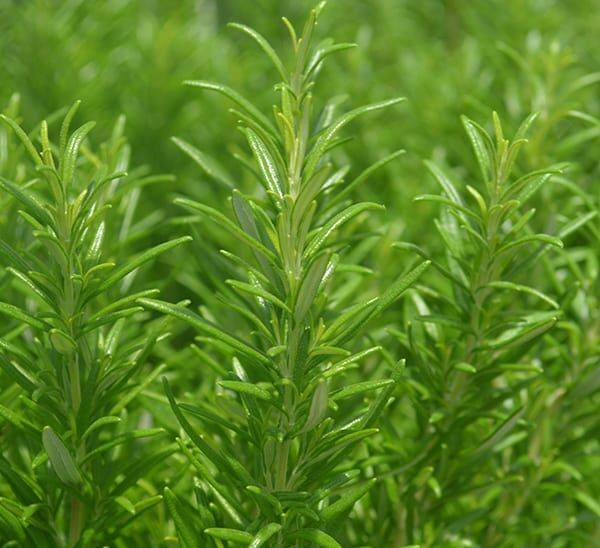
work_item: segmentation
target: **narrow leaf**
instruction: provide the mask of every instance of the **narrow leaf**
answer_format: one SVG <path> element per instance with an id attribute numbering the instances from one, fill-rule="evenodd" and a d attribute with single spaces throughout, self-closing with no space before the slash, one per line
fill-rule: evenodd
<path id="1" fill-rule="evenodd" d="M 226 86 L 208 81 L 185 81 L 184 84 L 193 87 L 215 91 L 225 96 L 245 111 L 271 133 L 273 133 L 271 125 L 266 117 L 249 101 L 232 89 Z"/>
<path id="2" fill-rule="evenodd" d="M 204 530 L 205 533 L 215 538 L 239 544 L 245 544 L 247 545 L 253 541 L 253 536 L 249 533 L 235 529 L 225 528 L 209 528 Z"/>
<path id="3" fill-rule="evenodd" d="M 271 263 L 276 263 L 276 258 L 274 254 L 262 244 L 248 234 L 224 215 L 215 209 L 200 203 L 191 200 L 179 198 L 175 200 L 175 203 L 193 211 L 198 211 L 204 214 L 231 233 L 232 235 L 236 236 L 242 241 L 248 244 L 252 248 L 259 252 L 269 259 Z"/>
<path id="4" fill-rule="evenodd" d="M 352 508 L 356 502 L 366 494 L 376 482 L 375 478 L 363 483 L 359 484 L 349 488 L 341 497 L 332 504 L 326 507 L 320 512 L 320 516 L 323 521 L 328 522 L 333 520 L 338 517 L 344 512 Z"/>
<path id="5" fill-rule="evenodd" d="M 79 151 L 80 146 L 87 135 L 95 125 L 95 122 L 87 122 L 87 123 L 78 128 L 71 136 L 68 141 L 61 159 L 60 172 L 64 188 L 68 188 L 72 180 Z"/>
<path id="6" fill-rule="evenodd" d="M 322 282 L 330 260 L 329 255 L 325 254 L 318 258 L 312 263 L 302 281 L 294 309 L 294 320 L 299 323 L 302 322 L 306 314 L 312 305 L 318 290 Z"/>
<path id="7" fill-rule="evenodd" d="M 77 485 L 81 483 L 82 479 L 80 474 L 71 455 L 60 438 L 49 425 L 43 428 L 42 437 L 43 444 L 53 468 L 60 480 L 67 485 Z"/>
<path id="8" fill-rule="evenodd" d="M 223 342 L 228 346 L 262 363 L 266 364 L 270 363 L 269 358 L 238 339 L 226 333 L 197 314 L 181 306 L 168 303 L 152 299 L 142 298 L 137 301 L 142 305 L 157 311 L 183 320 L 194 326 L 199 330 Z"/>
<path id="9" fill-rule="evenodd" d="M 257 533 L 248 546 L 248 548 L 258 548 L 262 546 L 274 535 L 279 532 L 282 528 L 281 524 L 275 523 L 270 523 L 265 526 Z"/>
<path id="10" fill-rule="evenodd" d="M 42 166 L 43 162 L 39 153 L 25 132 L 15 121 L 8 117 L 3 114 L 0 114 L 0 119 L 13 130 L 19 139 L 23 144 L 36 165 L 38 166 Z"/>
<path id="11" fill-rule="evenodd" d="M 388 100 L 357 108 L 345 114 L 323 131 L 317 140 L 313 148 L 307 158 L 305 169 L 305 174 L 308 178 L 313 174 L 319 161 L 332 140 L 339 131 L 346 125 L 360 115 L 370 112 L 386 108 L 399 103 L 405 100 L 404 98 L 395 98 L 397 99 Z"/>
<path id="12" fill-rule="evenodd" d="M 167 487 L 164 488 L 164 499 L 170 514 L 172 517 L 176 527 L 177 532 L 183 544 L 184 548 L 199 548 L 200 544 L 197 540 L 197 535 L 188 522 L 182 515 L 181 508 L 181 504 L 178 500 L 176 495 Z"/>
<path id="13" fill-rule="evenodd" d="M 265 143 L 261 139 L 252 129 L 248 128 L 245 132 L 250 146 L 259 165 L 262 174 L 265 180 L 267 189 L 279 196 L 279 198 L 283 199 L 283 190 L 279 173 L 273 159 L 270 155 Z"/>
<path id="14" fill-rule="evenodd" d="M 131 272 L 137 268 L 161 254 L 175 247 L 192 240 L 192 236 L 185 236 L 158 245 L 141 253 L 136 256 L 105 279 L 93 293 L 95 295 L 99 294 L 107 290 Z"/>
<path id="15" fill-rule="evenodd" d="M 393 379 L 386 379 L 382 380 L 378 380 L 359 382 L 343 388 L 337 391 L 332 394 L 332 400 L 336 401 L 355 396 L 390 385 L 394 384 Z"/>
<path id="16" fill-rule="evenodd" d="M 515 347 L 541 335 L 553 327 L 557 320 L 556 316 L 541 322 L 525 322 L 504 332 L 500 336 L 486 344 L 484 348 L 495 349 L 501 349 L 506 350 Z"/>
<path id="17" fill-rule="evenodd" d="M 4 314 L 26 324 L 31 327 L 41 330 L 46 330 L 50 327 L 48 324 L 34 317 L 23 311 L 19 308 L 15 306 L 5 303 L 0 302 L 0 313 Z"/>
<path id="18" fill-rule="evenodd" d="M 332 232 L 347 222 L 361 213 L 368 210 L 381 210 L 386 209 L 382 205 L 370 202 L 365 202 L 352 205 L 337 214 L 324 225 L 318 229 L 305 250 L 305 256 L 310 257 L 320 250 L 323 245 Z"/>
<path id="19" fill-rule="evenodd" d="M 243 394 L 255 397 L 262 400 L 269 401 L 272 399 L 271 393 L 264 389 L 254 384 L 241 381 L 219 381 L 218 384 L 224 388 Z"/>
<path id="20" fill-rule="evenodd" d="M 323 378 L 318 384 L 316 389 L 314 390 L 308 415 L 304 425 L 298 434 L 303 434 L 313 429 L 321 423 L 327 414 L 328 402 L 328 386 L 326 381 Z"/>
<path id="21" fill-rule="evenodd" d="M 296 533 L 296 536 L 303 539 L 314 543 L 319 546 L 323 548 L 342 548 L 342 545 L 338 543 L 335 539 L 323 531 L 317 529 L 308 528 L 302 529 Z"/>
<path id="22" fill-rule="evenodd" d="M 62 122 L 60 131 L 59 140 L 59 157 L 63 159 L 67 143 L 70 126 L 72 120 L 80 106 L 82 100 L 77 100 L 70 108 Z"/>
<path id="23" fill-rule="evenodd" d="M 253 285 L 238 281 L 239 280 L 227 280 L 226 283 L 232 287 L 246 293 L 265 300 L 275 305 L 289 313 L 291 313 L 290 307 L 280 299 L 258 285 Z"/>
<path id="24" fill-rule="evenodd" d="M 527 293 L 532 295 L 550 304 L 553 308 L 558 309 L 560 305 L 555 301 L 541 292 L 533 288 L 523 285 L 505 281 L 493 281 L 489 283 L 484 287 L 490 287 L 504 289 L 508 289 L 519 292 Z"/>
<path id="25" fill-rule="evenodd" d="M 489 150 L 494 148 L 490 138 L 481 126 L 464 116 L 460 117 L 470 140 L 482 174 L 485 183 L 491 182 L 493 175 L 493 156 Z"/>
<path id="26" fill-rule="evenodd" d="M 281 60 L 275 51 L 269 43 L 263 36 L 253 29 L 244 25 L 236 23 L 229 23 L 228 26 L 244 32 L 254 39 L 267 55 L 270 59 L 284 82 L 287 81 L 288 76 L 284 66 Z"/>
<path id="27" fill-rule="evenodd" d="M 48 225 L 52 226 L 52 220 L 47 211 L 33 198 L 22 191 L 21 188 L 10 181 L 1 176 L 0 177 L 0 188 L 6 191 L 16 198 L 18 201 L 26 207 L 28 213 L 34 216 L 35 220 L 44 225 Z"/>
<path id="28" fill-rule="evenodd" d="M 203 171 L 212 179 L 229 189 L 233 189 L 235 186 L 231 178 L 220 164 L 215 160 L 184 140 L 176 137 L 171 137 L 172 142 L 200 166 Z"/>
<path id="29" fill-rule="evenodd" d="M 422 274 L 427 269 L 432 261 L 426 260 L 392 284 L 379 299 L 374 315 L 378 315 L 397 300 Z"/>

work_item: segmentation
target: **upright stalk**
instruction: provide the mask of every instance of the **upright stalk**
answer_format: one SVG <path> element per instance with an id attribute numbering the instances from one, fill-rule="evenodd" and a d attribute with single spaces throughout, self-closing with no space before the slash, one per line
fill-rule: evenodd
<path id="1" fill-rule="evenodd" d="M 27 422 L 15 421 L 16 431 L 27 441 L 9 476 L 22 478 L 15 491 L 19 501 L 12 506 L 23 512 L 22 545 L 50 548 L 58 544 L 69 548 L 105 545 L 128 535 L 119 529 L 138 512 L 159 503 L 160 496 L 133 503 L 125 495 L 137 480 L 155 456 L 136 449 L 138 457 L 132 458 L 125 446 L 133 439 L 163 434 L 162 429 L 127 429 L 125 408 L 132 402 L 141 369 L 159 333 L 144 330 L 137 319 L 125 326 L 125 319 L 144 311 L 139 306 L 131 307 L 137 297 L 157 294 L 154 289 L 127 296 L 114 287 L 127 275 L 162 252 L 190 239 L 186 237 L 144 251 L 119 265 L 102 260 L 105 230 L 111 225 L 105 215 L 115 182 L 124 180 L 126 173 L 110 171 L 109 164 L 122 159 L 123 137 L 116 129 L 111 150 L 116 157 L 103 162 L 88 151 L 95 160 L 92 168 L 83 161 L 79 152 L 94 123 L 88 122 L 70 134 L 70 123 L 79 105 L 78 101 L 68 112 L 61 127 L 58 144 L 50 145 L 47 122 L 40 124 L 41 153 L 15 121 L 3 116 L 2 121 L 18 136 L 33 165 L 31 182 L 21 186 L 0 176 L 0 188 L 19 202 L 24 225 L 30 229 L 30 240 L 17 251 L 2 241 L 3 259 L 9 260 L 6 270 L 14 277 L 15 287 L 26 295 L 24 309 L 8 303 L 0 303 L 0 312 L 16 322 L 16 336 L 0 340 L 1 365 L 17 383 L 23 406 L 31 412 Z M 3 456 L 0 474 L 9 473 Z M 148 375 L 143 382 L 150 383 L 157 373 Z M 133 186 L 140 182 L 133 177 L 128 183 Z M 55 531 L 55 538 L 48 537 L 48 530 Z M 110 450 L 120 446 L 119 454 Z"/>
<path id="2" fill-rule="evenodd" d="M 236 253 L 226 252 L 232 263 L 230 285 L 235 293 L 227 299 L 239 320 L 238 327 L 217 323 L 218 311 L 212 311 L 209 319 L 183 307 L 149 299 L 139 301 L 146 306 L 190 322 L 213 345 L 196 351 L 206 360 L 233 361 L 235 367 L 216 380 L 225 393 L 210 403 L 178 404 L 166 379 L 165 388 L 174 413 L 189 438 L 178 442 L 194 467 L 205 498 L 217 495 L 222 502 L 213 520 L 201 505 L 195 518 L 184 525 L 177 517 L 186 512 L 184 502 L 169 488 L 165 492 L 181 538 L 200 538 L 204 546 L 216 546 L 219 539 L 260 545 L 269 538 L 278 546 L 302 546 L 318 542 L 333 547 L 363 533 L 345 527 L 342 520 L 376 480 L 352 449 L 378 431 L 374 426 L 400 377 L 401 365 L 395 365 L 387 378 L 354 383 L 343 377 L 365 359 L 376 359 L 379 346 L 360 351 L 361 333 L 368 321 L 393 303 L 427 266 L 426 262 L 400 278 L 380 297 L 364 295 L 363 300 L 343 310 L 329 299 L 329 290 L 343 285 L 343 273 L 336 272 L 347 243 L 341 235 L 352 234 L 352 221 L 364 212 L 383 209 L 378 203 L 352 203 L 348 193 L 371 173 L 399 155 L 394 153 L 345 184 L 346 167 L 334 170 L 330 150 L 341 143 L 337 133 L 358 115 L 398 104 L 399 98 L 358 108 L 335 118 L 336 100 L 326 104 L 314 123 L 312 87 L 326 57 L 353 45 L 313 44 L 314 29 L 324 2 L 312 11 L 300 37 L 286 19 L 295 60 L 289 72 L 268 42 L 255 31 L 241 25 L 233 25 L 253 38 L 269 57 L 283 80 L 276 86 L 282 100 L 274 109 L 274 124 L 247 100 L 224 85 L 192 80 L 187 85 L 219 92 L 234 102 L 241 129 L 248 142 L 259 185 L 249 196 L 234 190 L 232 202 L 236 223 L 209 206 L 183 198 L 176 200 L 180 205 L 221 225 L 236 241 Z M 204 154 L 178 138 L 176 144 L 215 176 Z M 258 453 L 252 463 L 238 461 L 238 456 Z M 186 415 L 204 418 L 199 426 L 192 424 Z M 214 407 L 220 408 L 218 425 L 213 418 Z M 211 346 L 220 353 L 219 357 L 210 357 Z"/>

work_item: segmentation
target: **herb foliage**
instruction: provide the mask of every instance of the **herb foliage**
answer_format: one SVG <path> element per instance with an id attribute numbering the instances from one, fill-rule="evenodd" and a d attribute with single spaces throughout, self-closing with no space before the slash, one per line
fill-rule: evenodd
<path id="1" fill-rule="evenodd" d="M 174 3 L 106 1 L 18 2 L 0 2 L 0 383 L 0 546 L 57 546 L 211 546 L 596 546 L 599 542 L 600 393 L 598 159 L 600 58 L 596 35 L 600 16 L 593 0 L 558 3 L 548 0 L 472 2 L 340 2 L 189 0 Z"/>

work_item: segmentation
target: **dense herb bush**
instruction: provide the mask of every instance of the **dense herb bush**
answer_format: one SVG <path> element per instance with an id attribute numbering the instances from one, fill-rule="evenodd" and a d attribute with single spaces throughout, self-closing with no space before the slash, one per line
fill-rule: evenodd
<path id="1" fill-rule="evenodd" d="M 600 15 L 593 0 L 559 3 L 548 0 L 329 2 L 274 0 L 52 2 L 0 0 L 0 318 L 0 544 L 4 546 L 553 546 L 597 546 L 600 542 L 600 468 L 599 221 L 600 53 L 596 38 Z"/>
<path id="2" fill-rule="evenodd" d="M 95 123 L 88 122 L 69 134 L 70 123 L 79 105 L 75 104 L 63 119 L 58 144 L 50 144 L 48 122 L 42 122 L 39 135 L 42 148 L 41 155 L 25 132 L 10 118 L 2 117 L 29 155 L 16 170 L 24 175 L 19 184 L 1 176 L 0 186 L 18 213 L 10 218 L 14 226 L 3 224 L 3 233 L 14 237 L 2 239 L 3 285 L 12 302 L 0 302 L 3 318 L 0 364 L 4 375 L 15 383 L 2 396 L 10 401 L 10 407 L 0 406 L 1 416 L 12 427 L 2 441 L 1 472 L 15 499 L 2 498 L 3 535 L 24 545 L 37 546 L 105 544 L 115 537 L 128 538 L 127 527 L 133 516 L 161 501 L 160 495 L 149 496 L 137 482 L 173 450 L 136 444 L 134 440 L 164 434 L 162 429 L 135 427 L 144 421 L 143 409 L 128 407 L 136 394 L 162 370 L 158 368 L 145 378 L 141 376 L 153 347 L 162 334 L 161 326 L 131 318 L 142 312 L 135 299 L 157 293 L 155 289 L 131 291 L 136 269 L 161 253 L 187 240 L 182 238 L 131 255 L 129 259 L 115 264 L 111 258 L 130 255 L 128 240 L 137 230 L 132 222 L 137 200 L 136 191 L 153 179 L 123 172 L 128 163 L 128 149 L 122 137 L 122 120 L 116 124 L 111 140 L 102 145 L 97 154 L 82 145 Z M 110 216 L 111 201 L 119 205 L 121 210 Z M 82 149 L 87 159 L 83 165 L 79 162 Z M 105 238 L 107 234 L 118 234 L 118 238 Z"/>

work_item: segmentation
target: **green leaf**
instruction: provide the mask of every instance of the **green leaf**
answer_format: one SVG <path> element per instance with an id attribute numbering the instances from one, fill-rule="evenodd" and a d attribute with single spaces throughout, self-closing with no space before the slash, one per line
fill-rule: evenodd
<path id="1" fill-rule="evenodd" d="M 18 308 L 18 307 L 5 303 L 0 302 L 0 313 L 7 315 L 33 328 L 44 331 L 51 327 L 45 322 L 41 321 Z"/>
<path id="2" fill-rule="evenodd" d="M 127 262 L 126 264 L 119 268 L 104 280 L 93 293 L 93 296 L 104 292 L 118 282 L 128 274 L 161 254 L 175 247 L 192 240 L 192 236 L 184 236 L 158 245 L 139 254 Z"/>
<path id="3" fill-rule="evenodd" d="M 226 86 L 216 83 L 205 81 L 193 81 L 189 80 L 184 82 L 184 85 L 215 91 L 223 95 L 229 99 L 258 122 L 263 127 L 273 134 L 274 133 L 271 125 L 266 117 L 249 101 L 232 89 Z"/>
<path id="4" fill-rule="evenodd" d="M 271 303 L 285 311 L 291 313 L 290 307 L 280 299 L 258 285 L 253 285 L 238 281 L 239 280 L 226 280 L 226 283 L 232 287 L 246 293 L 265 300 Z"/>
<path id="5" fill-rule="evenodd" d="M 508 251 L 517 247 L 532 243 L 539 243 L 551 245 L 560 248 L 565 247 L 560 239 L 546 234 L 535 234 L 522 237 L 505 244 L 498 249 L 494 255 L 494 259 Z"/>
<path id="6" fill-rule="evenodd" d="M 441 169 L 433 162 L 425 159 L 424 163 L 443 189 L 449 199 L 458 206 L 464 206 L 464 203 L 454 185 Z"/>
<path id="7" fill-rule="evenodd" d="M 270 155 L 267 147 L 258 135 L 251 129 L 247 128 L 245 132 L 247 138 L 250 146 L 259 165 L 262 174 L 265 180 L 267 189 L 283 199 L 283 190 L 279 173 L 274 160 Z"/>
<path id="8" fill-rule="evenodd" d="M 367 493 L 375 483 L 375 478 L 351 487 L 344 491 L 343 495 L 337 500 L 320 511 L 320 517 L 325 523 L 333 520 L 340 516 L 340 515 L 353 507 L 355 503 Z"/>
<path id="9" fill-rule="evenodd" d="M 248 202 L 239 191 L 234 190 L 232 194 L 232 203 L 235 214 L 239 224 L 246 233 L 254 239 L 260 242 L 261 238 L 258 226 L 251 207 Z"/>
<path id="10" fill-rule="evenodd" d="M 306 421 L 301 429 L 298 433 L 298 435 L 308 432 L 320 424 L 327 415 L 328 401 L 328 386 L 325 379 L 321 379 L 314 390 L 308 415 Z"/>
<path id="11" fill-rule="evenodd" d="M 530 294 L 544 301 L 552 306 L 553 308 L 558 309 L 560 305 L 555 301 L 541 292 L 533 288 L 523 285 L 505 281 L 492 281 L 485 285 L 485 287 L 490 287 L 504 289 L 509 289 L 517 292 L 521 292 Z"/>
<path id="12" fill-rule="evenodd" d="M 559 238 L 562 239 L 575 232 L 590 221 L 598 216 L 598 211 L 592 211 L 578 217 L 567 223 L 562 227 L 559 233 Z"/>
<path id="13" fill-rule="evenodd" d="M 270 59 L 284 82 L 287 81 L 288 76 L 284 66 L 281 60 L 275 51 L 266 39 L 256 31 L 253 29 L 244 25 L 236 23 L 229 23 L 228 26 L 241 31 L 247 34 L 254 39 L 267 55 Z"/>
<path id="14" fill-rule="evenodd" d="M 392 383 L 386 386 L 377 396 L 362 419 L 360 424 L 362 428 L 367 428 L 376 423 L 393 393 L 405 369 L 406 360 L 402 359 L 395 366 L 392 373 Z"/>
<path id="15" fill-rule="evenodd" d="M 367 168 L 362 172 L 353 180 L 349 183 L 339 192 L 335 192 L 332 197 L 332 203 L 336 203 L 342 200 L 347 196 L 359 185 L 368 180 L 371 175 L 378 170 L 399 157 L 405 153 L 405 150 L 399 150 L 376 162 Z"/>
<path id="16" fill-rule="evenodd" d="M 187 520 L 182 515 L 182 511 L 181 504 L 172 490 L 165 486 L 164 493 L 164 499 L 170 514 L 172 517 L 176 527 L 177 532 L 182 543 L 185 548 L 199 548 L 200 545 L 197 539 L 197 535 Z"/>
<path id="17" fill-rule="evenodd" d="M 203 531 L 207 534 L 215 538 L 239 544 L 245 544 L 247 545 L 252 542 L 254 538 L 252 534 L 242 531 L 236 529 L 224 528 L 208 528 Z"/>
<path id="18" fill-rule="evenodd" d="M 577 489 L 574 492 L 575 499 L 585 506 L 585 507 L 596 515 L 596 517 L 600 518 L 600 502 L 588 494 L 581 490 Z"/>
<path id="19" fill-rule="evenodd" d="M 484 182 L 488 183 L 493 181 L 494 173 L 494 146 L 487 132 L 480 126 L 465 116 L 461 116 L 461 120 L 470 140 L 482 174 Z"/>
<path id="20" fill-rule="evenodd" d="M 254 485 L 246 485 L 246 490 L 254 495 L 258 499 L 260 500 L 260 504 L 261 506 L 265 503 L 269 505 L 274 511 L 277 515 L 281 514 L 283 510 L 280 502 L 278 498 L 264 489 L 258 486 Z"/>
<path id="21" fill-rule="evenodd" d="M 63 158 L 65 153 L 71 121 L 75 115 L 81 104 L 81 100 L 76 100 L 65 116 L 61 125 L 60 133 L 59 138 L 59 158 Z"/>
<path id="22" fill-rule="evenodd" d="M 319 48 L 317 50 L 308 64 L 305 73 L 305 78 L 311 77 L 314 72 L 325 59 L 329 55 L 358 47 L 358 45 L 354 43 L 335 43 L 333 44 Z"/>
<path id="23" fill-rule="evenodd" d="M 378 315 L 397 300 L 422 274 L 427 269 L 432 261 L 426 260 L 392 284 L 380 298 L 373 315 Z"/>
<path id="24" fill-rule="evenodd" d="M 496 349 L 501 349 L 506 350 L 522 344 L 541 335 L 553 327 L 557 320 L 556 316 L 551 318 L 537 322 L 533 321 L 525 321 L 513 328 L 507 330 L 495 339 L 485 344 L 483 348 Z"/>
<path id="25" fill-rule="evenodd" d="M 473 460 L 477 460 L 480 456 L 492 450 L 508 436 L 508 435 L 513 429 L 524 414 L 524 408 L 519 408 L 513 412 L 510 416 L 506 418 L 502 424 L 496 428 L 494 432 L 484 440 L 482 444 L 473 452 L 470 458 Z"/>
<path id="26" fill-rule="evenodd" d="M 317 529 L 309 528 L 299 530 L 295 536 L 314 543 L 319 546 L 323 548 L 342 548 L 342 545 L 338 543 L 335 539 L 323 531 Z"/>
<path id="27" fill-rule="evenodd" d="M 524 118 L 526 119 L 522 122 L 514 136 L 513 140 L 515 141 L 520 140 L 525 138 L 529 129 L 533 123 L 538 117 L 540 113 L 534 112 Z"/>
<path id="28" fill-rule="evenodd" d="M 352 306 L 337 317 L 325 331 L 322 336 L 323 341 L 336 341 L 356 328 L 356 325 L 360 319 L 362 324 L 372 312 L 378 301 L 377 297 Z"/>
<path id="29" fill-rule="evenodd" d="M 227 472 L 234 473 L 230 464 L 223 456 L 203 439 L 196 431 L 182 413 L 175 399 L 167 379 L 163 376 L 163 385 L 172 410 L 181 426 L 196 447 L 217 467 Z M 214 488 L 216 493 L 224 499 L 224 506 L 236 522 L 242 524 L 242 519 L 232 506 L 232 499 L 227 497 L 226 492 L 222 492 L 206 465 L 197 460 L 180 440 L 179 444 L 182 450 L 194 465 L 202 474 L 205 480 L 209 482 Z"/>
<path id="30" fill-rule="evenodd" d="M 22 282 L 34 293 L 38 296 L 45 302 L 51 306 L 53 305 L 53 301 L 51 297 L 41 288 L 26 274 L 12 267 L 8 267 L 5 269 Z"/>
<path id="31" fill-rule="evenodd" d="M 262 546 L 274 535 L 279 532 L 283 528 L 280 524 L 272 522 L 261 528 L 257 534 L 254 537 L 251 542 L 248 546 L 248 548 L 258 548 Z"/>
<path id="32" fill-rule="evenodd" d="M 332 232 L 344 224 L 364 211 L 373 210 L 383 210 L 386 208 L 379 204 L 367 202 L 352 205 L 340 212 L 333 217 L 321 227 L 317 229 L 315 234 L 305 249 L 305 257 L 309 258 L 318 252 Z"/>
<path id="33" fill-rule="evenodd" d="M 351 397 L 394 384 L 393 379 L 385 379 L 383 380 L 376 380 L 359 382 L 343 388 L 337 391 L 332 394 L 332 400 L 336 401 Z"/>
<path id="34" fill-rule="evenodd" d="M 458 362 L 452 367 L 455 369 L 469 374 L 473 374 L 477 373 L 477 368 L 472 365 L 468 363 L 464 362 Z"/>
<path id="35" fill-rule="evenodd" d="M 459 205 L 454 202 L 448 198 L 438 195 L 423 194 L 415 197 L 413 201 L 418 202 L 424 201 L 440 203 L 447 206 L 458 214 L 462 220 L 466 222 L 465 216 L 468 216 L 476 220 L 479 220 L 479 216 L 468 208 Z"/>
<path id="36" fill-rule="evenodd" d="M 224 343 L 233 349 L 264 364 L 270 364 L 270 359 L 266 356 L 238 339 L 226 333 L 197 314 L 179 305 L 175 305 L 161 301 L 152 299 L 142 298 L 137 301 L 144 306 L 165 314 L 184 320 L 202 332 L 207 334 Z"/>
<path id="37" fill-rule="evenodd" d="M 122 298 L 114 301 L 108 305 L 92 315 L 86 320 L 85 325 L 86 327 L 96 322 L 100 321 L 109 314 L 124 308 L 127 305 L 138 301 L 140 298 L 156 296 L 160 291 L 156 289 L 152 289 L 129 294 Z"/>
<path id="38" fill-rule="evenodd" d="M 81 483 L 82 479 L 80 474 L 71 455 L 60 438 L 50 426 L 45 426 L 42 432 L 42 439 L 44 447 L 54 470 L 61 481 L 66 484 L 75 486 Z"/>
<path id="39" fill-rule="evenodd" d="M 25 532 L 21 523 L 20 519 L 4 506 L 4 501 L 7 499 L 0 498 L 0 533 L 3 533 L 3 546 L 21 546 L 26 539 Z M 4 542 L 10 538 L 13 542 Z M 17 544 L 12 544 L 14 542 L 20 542 Z M 11 532 L 6 533 L 7 530 Z"/>
<path id="40" fill-rule="evenodd" d="M 250 247 L 264 255 L 271 263 L 276 264 L 277 260 L 274 254 L 261 243 L 241 229 L 224 215 L 215 209 L 200 203 L 187 199 L 177 198 L 175 203 L 193 211 L 199 211 L 206 215 L 233 235 L 237 237 L 242 241 L 248 244 Z"/>
<path id="41" fill-rule="evenodd" d="M 123 496 L 118 496 L 116 497 L 115 498 L 115 502 L 125 509 L 129 514 L 134 515 L 136 514 L 136 508 L 132 502 L 127 498 Z"/>
<path id="42" fill-rule="evenodd" d="M 68 188 L 73 178 L 75 167 L 80 146 L 87 135 L 95 125 L 95 122 L 87 122 L 76 130 L 74 132 L 69 139 L 65 147 L 63 156 L 61 158 L 60 169 L 60 173 L 62 180 L 63 187 Z"/>
<path id="43" fill-rule="evenodd" d="M 229 175 L 219 163 L 211 157 L 202 152 L 184 140 L 173 136 L 171 139 L 173 143 L 192 159 L 208 176 L 228 189 L 233 189 L 235 185 Z"/>
<path id="44" fill-rule="evenodd" d="M 10 486 L 14 494 L 21 503 L 30 505 L 38 502 L 43 499 L 44 494 L 43 490 L 32 477 L 23 473 L 5 458 L 0 454 L 0 473 L 4 478 L 6 484 Z M 38 434 L 36 429 L 36 435 Z"/>
<path id="45" fill-rule="evenodd" d="M 21 416 L 10 409 L 0 404 L 0 416 L 17 428 L 17 429 L 22 430 L 28 429 L 31 432 L 37 432 L 38 430 L 35 426 L 24 417 Z"/>
<path id="46" fill-rule="evenodd" d="M 312 263 L 303 279 L 299 289 L 294 310 L 294 318 L 297 323 L 302 322 L 306 314 L 309 310 L 314 301 L 318 290 L 322 282 L 330 260 L 330 256 L 325 254 L 319 257 Z"/>
<path id="47" fill-rule="evenodd" d="M 93 422 L 85 431 L 81 437 L 82 440 L 84 440 L 95 430 L 104 426 L 108 424 L 113 424 L 121 422 L 121 418 L 116 416 L 106 416 L 98 419 Z"/>
<path id="48" fill-rule="evenodd" d="M 134 440 L 144 438 L 160 435 L 165 433 L 164 428 L 151 428 L 149 429 L 143 429 L 128 431 L 122 434 L 120 434 L 114 437 L 107 442 L 96 446 L 94 449 L 87 453 L 81 461 L 82 465 L 90 460 L 94 459 L 97 456 L 113 448 Z"/>
<path id="49" fill-rule="evenodd" d="M 43 162 L 39 153 L 27 135 L 19 125 L 15 121 L 8 117 L 3 114 L 0 114 L 0 119 L 13 130 L 19 139 L 23 144 L 36 165 L 37 166 L 42 166 Z"/>
<path id="50" fill-rule="evenodd" d="M 11 194 L 26 207 L 28 213 L 34 216 L 35 220 L 44 225 L 53 226 L 53 221 L 48 213 L 34 198 L 26 194 L 15 184 L 1 176 L 0 177 L 0 188 Z"/>
<path id="51" fill-rule="evenodd" d="M 254 384 L 241 381 L 219 381 L 218 384 L 224 388 L 237 392 L 241 394 L 248 395 L 265 401 L 269 401 L 273 399 L 272 393 Z"/>
<path id="52" fill-rule="evenodd" d="M 0 352 L 0 368 L 14 381 L 29 392 L 33 392 L 38 386 L 38 380 L 29 373 L 34 368 L 30 361 L 26 356 L 23 364 L 19 363 L 15 360 L 10 361 Z M 0 338 L 0 348 L 8 348 L 5 341 Z M 23 359 L 23 355 L 20 355 L 21 359 Z"/>
<path id="53" fill-rule="evenodd" d="M 310 177 L 314 172 L 325 151 L 337 133 L 346 125 L 357 117 L 366 113 L 386 108 L 399 103 L 405 100 L 403 97 L 371 104 L 352 110 L 341 117 L 324 130 L 317 140 L 313 148 L 307 156 L 305 168 L 305 177 Z"/>
<path id="54" fill-rule="evenodd" d="M 61 354 L 68 356 L 72 355 L 76 351 L 77 347 L 77 343 L 72 337 L 60 330 L 54 328 L 49 331 L 49 338 L 55 350 Z"/>

